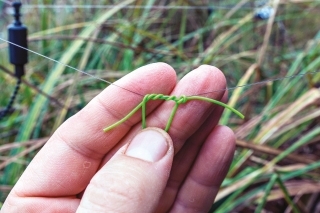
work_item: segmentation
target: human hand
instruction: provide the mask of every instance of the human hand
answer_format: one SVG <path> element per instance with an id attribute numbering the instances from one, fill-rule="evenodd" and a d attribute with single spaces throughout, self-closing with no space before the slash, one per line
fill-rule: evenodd
<path id="1" fill-rule="evenodd" d="M 2 208 L 2 212 L 169 212 L 207 212 L 210 208 L 232 160 L 235 146 L 235 140 L 233 132 L 228 127 L 216 126 L 224 108 L 202 101 L 191 101 L 179 106 L 168 133 L 163 131 L 174 104 L 172 101 L 149 101 L 147 108 L 147 126 L 152 127 L 141 131 L 141 115 L 139 111 L 123 124 L 105 133 L 101 130 L 122 118 L 140 102 L 143 97 L 112 85 L 107 88 L 92 100 L 85 108 L 62 124 L 32 161 L 10 193 Z M 226 83 L 224 75 L 216 68 L 205 65 L 191 72 L 177 83 L 175 71 L 169 66 L 163 63 L 157 63 L 142 67 L 119 80 L 115 84 L 143 95 L 152 93 L 177 95 L 194 95 L 212 91 L 220 90 L 220 92 L 208 93 L 207 97 L 218 100 L 226 101 L 227 95 L 225 91 Z"/>

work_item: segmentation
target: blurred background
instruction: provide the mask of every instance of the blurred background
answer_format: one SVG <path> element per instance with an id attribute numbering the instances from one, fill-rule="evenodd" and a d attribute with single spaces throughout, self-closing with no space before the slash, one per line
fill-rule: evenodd
<path id="1" fill-rule="evenodd" d="M 266 1 L 243 0 L 239 1 L 231 0 L 131 0 L 121 1 L 113 0 L 77 1 L 65 0 L 26 0 L 22 1 L 22 21 L 28 28 L 28 48 L 45 56 L 89 73 L 94 76 L 113 82 L 140 66 L 161 61 L 170 64 L 176 71 L 180 78 L 193 69 L 202 64 L 214 65 L 223 71 L 227 78 L 229 93 L 229 104 L 245 114 L 245 119 L 241 120 L 226 110 L 219 123 L 230 126 L 237 134 L 237 149 L 233 163 L 211 210 L 215 212 L 320 212 L 320 110 L 319 106 L 320 102 L 320 1 L 296 0 L 274 0 Z M 12 108 L 0 121 L 0 207 L 14 184 L 33 157 L 59 125 L 82 108 L 96 95 L 109 85 L 104 82 L 88 76 L 35 54 L 29 52 L 29 57 L 20 89 Z M 0 41 L 0 111 L 7 106 L 16 84 L 13 65 L 9 63 L 8 43 Z M 7 26 L 14 21 L 11 2 L 0 0 L 0 38 L 7 39 Z"/>

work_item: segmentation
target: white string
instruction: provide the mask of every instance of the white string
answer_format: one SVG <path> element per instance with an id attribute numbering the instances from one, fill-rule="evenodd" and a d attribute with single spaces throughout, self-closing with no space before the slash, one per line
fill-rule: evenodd
<path id="1" fill-rule="evenodd" d="M 28 51 L 42 57 L 59 64 L 74 70 L 86 75 L 90 76 L 91 77 L 104 82 L 110 85 L 113 85 L 130 92 L 140 96 L 144 96 L 143 95 L 128 89 L 115 84 L 111 82 L 93 75 L 91 74 L 76 68 L 61 62 L 51 58 L 39 53 L 29 49 L 21 46 L 9 41 L 4 39 L 0 37 L 0 40 L 18 47 Z"/>
<path id="2" fill-rule="evenodd" d="M 235 7 L 235 5 L 218 5 L 214 4 L 210 5 L 190 6 L 168 5 L 130 5 L 126 6 L 112 5 L 70 5 L 62 4 L 64 5 L 54 4 L 24 4 L 23 8 L 32 9 L 36 8 L 41 9 L 108 9 L 121 7 L 121 9 L 147 9 L 168 10 L 172 9 L 181 10 L 202 10 L 213 9 L 227 10 L 231 9 Z M 242 6 L 240 10 L 250 10 L 258 8 L 255 6 Z M 0 0 L 1 1 L 7 4 L 11 4 L 12 2 L 5 0 Z M 320 3 L 320 1 L 314 1 L 314 3 Z M 305 8 L 301 8 L 302 11 Z M 295 11 L 298 10 L 296 7 Z"/>
<path id="3" fill-rule="evenodd" d="M 49 8 L 54 9 L 109 9 L 114 8 L 121 7 L 121 9 L 150 9 L 167 10 L 171 9 L 184 10 L 194 10 L 219 9 L 230 9 L 234 7 L 234 5 L 210 5 L 194 6 L 190 6 L 168 5 L 130 5 L 126 6 L 112 5 L 68 5 L 50 4 L 52 5 L 46 4 L 24 4 L 23 8 L 34 9 L 32 8 L 47 9 Z M 13 1 L 12 2 L 5 0 L 0 0 L 1 1 L 7 4 L 11 5 Z M 254 7 L 245 6 L 241 8 L 248 9 L 253 9 Z"/>
<path id="4" fill-rule="evenodd" d="M 7 43 L 11 44 L 28 51 L 42 57 L 59 64 L 91 77 L 104 82 L 110 85 L 113 85 L 132 93 L 141 96 L 145 96 L 129 89 L 122 87 L 111 82 L 93 75 L 84 71 L 71 66 L 56 60 L 44 55 L 29 49 L 16 44 L 4 39 L 0 37 L 0 41 L 1 40 Z M 216 92 L 227 91 L 233 90 L 237 88 L 244 87 L 249 87 L 257 85 L 266 84 L 264 83 L 278 81 L 285 79 L 289 79 L 297 77 L 301 77 L 307 74 L 315 74 L 320 72 L 320 71 L 312 71 L 314 72 L 310 72 L 301 74 L 297 74 L 289 76 L 282 77 L 269 79 L 262 81 L 249 84 L 241 85 L 233 87 L 225 88 L 227 89 L 216 90 L 195 95 L 203 95 Z"/>
<path id="5" fill-rule="evenodd" d="M 182 10 L 198 10 L 217 9 L 221 9 L 228 10 L 234 7 L 235 6 L 209 6 L 211 5 L 203 6 L 184 6 L 174 5 L 170 6 L 154 5 L 130 5 L 128 6 L 122 6 L 121 5 L 121 9 L 148 9 L 167 10 L 171 9 Z M 28 8 L 35 8 L 44 9 L 48 8 L 55 9 L 108 9 L 120 7 L 120 6 L 114 5 L 42 5 L 38 4 L 36 5 L 26 5 L 23 7 Z M 241 8 L 244 9 L 250 10 L 255 7 L 247 7 L 245 6 Z"/>
<path id="6" fill-rule="evenodd" d="M 320 73 L 320 71 L 313 71 L 309 72 L 300 74 L 297 74 L 289 76 L 281 77 L 277 78 L 273 78 L 257 82 L 243 85 L 236 86 L 234 87 L 230 87 L 225 89 L 217 90 L 211 92 L 207 92 L 199 94 L 197 95 L 203 95 L 208 94 L 214 92 L 235 90 L 235 89 L 245 87 L 249 87 L 257 85 L 265 84 L 269 82 L 273 82 L 282 80 L 287 79 L 289 79 L 297 77 L 303 77 L 305 75 L 309 74 L 313 74 Z"/>

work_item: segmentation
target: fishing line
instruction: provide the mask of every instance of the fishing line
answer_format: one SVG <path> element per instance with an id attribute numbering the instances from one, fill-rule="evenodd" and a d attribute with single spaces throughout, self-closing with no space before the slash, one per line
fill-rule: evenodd
<path id="1" fill-rule="evenodd" d="M 171 5 L 131 5 L 127 6 L 111 5 L 69 5 L 63 4 L 59 5 L 55 4 L 48 5 L 50 4 L 29 4 L 25 3 L 24 8 L 31 9 L 37 8 L 40 9 L 109 9 L 121 7 L 121 9 L 147 9 L 168 10 L 172 9 L 181 10 L 203 10 L 212 9 L 229 10 L 235 7 L 237 5 L 205 5 L 193 6 Z M 240 10 L 251 10 L 268 5 L 266 4 L 262 4 L 264 5 L 251 6 L 247 5 L 243 5 Z M 6 0 L 0 0 L 1 1 L 7 4 L 11 4 L 11 2 Z M 313 3 L 320 3 L 320 1 L 313 1 Z M 296 7 L 294 11 L 297 11 L 301 9 L 299 8 L 298 10 Z M 302 11 L 306 8 L 301 8 Z"/>
<path id="2" fill-rule="evenodd" d="M 273 78 L 257 82 L 243 85 L 236 86 L 234 87 L 230 87 L 225 89 L 217 90 L 211 92 L 207 92 L 199 94 L 197 95 L 203 95 L 208 94 L 214 92 L 234 90 L 238 88 L 249 87 L 257 85 L 265 84 L 269 82 L 273 82 L 282 80 L 287 79 L 289 79 L 297 77 L 301 77 L 308 74 L 314 75 L 312 74 L 320 73 L 320 71 L 313 71 L 309 72 L 300 74 L 297 74 L 289 76 L 281 77 L 277 78 Z"/>
<path id="3" fill-rule="evenodd" d="M 118 85 L 89 73 L 66 64 L 34 51 L 27 48 L 22 47 L 18 45 L 8 41 L 0 37 L 0 40 L 19 47 L 37 55 L 64 66 L 93 78 L 104 82 L 110 85 L 116 86 L 127 91 L 137 95 L 140 96 L 144 97 L 145 96 L 139 93 Z M 315 74 L 320 72 L 320 71 L 311 71 L 313 72 L 309 72 L 301 74 L 297 74 L 289 76 L 281 77 L 277 78 L 273 78 L 253 83 L 249 84 L 241 85 L 213 91 L 197 94 L 194 95 L 204 95 L 212 93 L 226 91 L 235 90 L 236 88 L 249 87 L 268 83 L 269 82 L 279 81 L 285 79 L 289 79 L 297 77 L 301 77 L 308 74 Z"/>
<path id="4" fill-rule="evenodd" d="M 35 5 L 29 4 L 31 5 L 25 5 L 24 7 L 28 9 L 38 8 L 39 9 L 108 9 L 117 8 L 121 7 L 121 9 L 147 9 L 168 10 L 172 9 L 181 10 L 203 10 L 212 9 L 229 10 L 233 8 L 234 6 L 204 6 L 180 6 L 176 5 L 168 6 L 154 5 L 150 6 L 146 5 L 137 5 L 121 6 L 123 7 L 116 5 L 43 5 L 39 4 Z M 255 7 L 244 6 L 240 9 L 250 10 L 255 9 Z"/>
<path id="5" fill-rule="evenodd" d="M 86 72 L 71 66 L 66 64 L 59 61 L 46 56 L 34 51 L 16 44 L 4 39 L 0 37 L 0 41 L 1 40 L 8 43 L 16 46 L 23 49 L 35 54 L 42 57 L 59 64 L 61 65 L 69 68 L 96 79 L 104 82 L 110 85 L 113 85 L 130 92 L 140 96 L 145 96 L 143 95 L 120 86 L 113 83 L 104 79 L 98 77 Z"/>
<path id="6" fill-rule="evenodd" d="M 186 10 L 207 9 L 230 9 L 233 7 L 231 6 L 182 6 L 174 5 L 170 6 L 152 5 L 151 6 L 145 5 L 131 5 L 127 6 L 109 5 L 52 5 L 32 4 L 26 4 L 24 7 L 28 9 L 38 8 L 39 9 L 109 9 L 121 7 L 121 9 L 153 9 L 164 10 L 173 9 Z M 3 1 L 7 3 L 9 2 L 5 1 Z"/>
<path id="7" fill-rule="evenodd" d="M 67 5 L 63 4 L 59 5 L 55 4 L 26 4 L 25 3 L 24 8 L 32 9 L 36 8 L 41 9 L 109 9 L 121 7 L 121 9 L 150 9 L 167 10 L 171 9 L 184 10 L 194 10 L 219 9 L 223 9 L 228 10 L 234 7 L 236 5 L 226 5 L 220 6 L 222 5 L 215 6 L 211 5 L 199 6 L 190 6 L 168 5 L 131 5 L 127 6 L 111 5 Z M 250 10 L 255 8 L 256 7 L 248 6 L 244 6 L 241 8 L 245 9 Z M 1 1 L 7 4 L 11 4 L 11 2 L 4 0 L 0 0 Z"/>

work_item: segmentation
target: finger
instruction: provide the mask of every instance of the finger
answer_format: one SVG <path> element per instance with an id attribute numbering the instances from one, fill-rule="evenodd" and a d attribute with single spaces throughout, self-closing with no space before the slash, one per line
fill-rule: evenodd
<path id="1" fill-rule="evenodd" d="M 28 198 L 22 197 L 17 197 L 9 196 L 1 209 L 1 212 L 19 213 L 20 212 L 54 212 L 73 213 L 76 211 L 80 203 L 80 199 L 73 197 L 56 198 L 56 197 L 52 198 L 46 197 L 26 197 Z"/>
<path id="2" fill-rule="evenodd" d="M 224 110 L 224 107 L 218 106 L 214 110 L 194 135 L 190 137 L 180 151 L 175 155 L 170 176 L 165 190 L 163 194 L 156 212 L 166 212 L 170 209 L 174 202 L 178 192 L 181 186 L 192 166 L 205 140 L 217 125 Z M 225 103 L 227 102 L 228 94 L 227 90 L 221 100 L 221 101 Z"/>
<path id="3" fill-rule="evenodd" d="M 180 189 L 176 199 L 172 207 L 171 212 L 208 212 L 220 187 L 221 184 L 226 175 L 233 158 L 235 147 L 235 137 L 233 131 L 227 127 L 223 126 L 217 126 L 213 132 L 208 137 L 200 151 L 192 168 Z"/>
<path id="4" fill-rule="evenodd" d="M 158 203 L 166 184 L 171 167 L 174 154 L 172 142 L 169 135 L 161 129 L 153 128 L 147 128 L 136 135 L 127 147 L 126 145 L 118 151 L 107 164 L 103 166 L 91 181 L 84 194 L 77 212 L 153 212 Z"/>
<path id="5" fill-rule="evenodd" d="M 18 196 L 26 197 L 31 196 L 68 196 L 76 194 L 82 191 L 87 185 L 92 177 L 96 172 L 101 162 L 101 158 L 123 137 L 134 123 L 138 122 L 141 118 L 138 113 L 131 118 L 129 122 L 120 126 L 113 131 L 105 133 L 101 130 L 106 126 L 111 124 L 126 114 L 131 110 L 144 98 L 115 86 L 111 86 L 106 89 L 89 103 L 83 110 L 64 123 L 36 156 L 26 170 L 14 188 L 12 192 Z M 160 63 L 146 66 L 139 69 L 128 75 L 115 83 L 124 88 L 129 88 L 142 94 L 154 92 L 159 93 L 169 93 L 176 83 L 175 74 L 174 70 L 170 66 Z M 159 103 L 155 102 L 150 105 L 149 110 L 155 108 Z"/>

